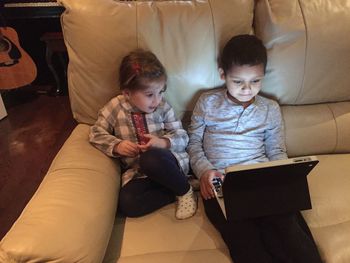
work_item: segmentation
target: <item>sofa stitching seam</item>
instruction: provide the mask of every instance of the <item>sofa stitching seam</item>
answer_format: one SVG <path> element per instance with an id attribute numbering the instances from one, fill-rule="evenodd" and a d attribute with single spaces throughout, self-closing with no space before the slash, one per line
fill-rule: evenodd
<path id="1" fill-rule="evenodd" d="M 336 117 L 333 110 L 332 109 L 329 104 L 326 104 L 326 105 L 333 117 L 333 118 L 335 125 L 335 131 L 336 129 L 335 133 L 336 137 L 335 135 L 335 144 L 333 150 L 331 151 L 333 154 L 337 152 L 336 151 L 338 144 L 338 126 L 337 122 Z"/>
<path id="2" fill-rule="evenodd" d="M 215 26 L 213 10 L 211 3 L 211 0 L 208 0 L 208 3 L 211 14 L 212 20 L 211 18 L 213 33 L 214 38 L 213 36 L 214 48 L 214 57 L 215 55 L 217 51 L 217 46 Z M 212 85 L 210 86 L 214 86 L 215 82 L 215 74 L 213 70 L 212 77 Z M 216 57 L 215 56 L 214 59 L 216 62 L 218 58 Z"/>
<path id="3" fill-rule="evenodd" d="M 308 27 L 306 22 L 304 10 L 303 11 L 302 5 L 300 0 L 298 0 L 298 2 L 300 10 L 302 17 L 305 30 L 305 43 L 304 58 L 303 69 L 303 73 L 301 82 L 301 86 L 299 90 L 298 94 L 295 99 L 295 102 L 293 103 L 297 104 L 301 96 L 303 89 L 304 91 L 305 79 L 305 75 L 307 59 L 308 41 Z"/>

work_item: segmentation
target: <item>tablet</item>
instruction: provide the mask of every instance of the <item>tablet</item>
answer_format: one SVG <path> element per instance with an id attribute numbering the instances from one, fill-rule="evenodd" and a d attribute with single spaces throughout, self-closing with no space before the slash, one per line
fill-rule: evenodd
<path id="1" fill-rule="evenodd" d="M 227 220 L 238 220 L 300 211 L 301 210 L 312 209 L 307 179 L 307 176 L 310 172 L 319 162 L 316 156 L 305 156 L 248 165 L 236 165 L 228 167 L 225 171 L 226 175 L 222 187 L 223 198 L 218 198 L 219 203 Z"/>

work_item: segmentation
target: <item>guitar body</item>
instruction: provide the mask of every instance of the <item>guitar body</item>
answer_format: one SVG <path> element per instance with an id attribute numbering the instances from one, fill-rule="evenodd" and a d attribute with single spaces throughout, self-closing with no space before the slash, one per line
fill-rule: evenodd
<path id="1" fill-rule="evenodd" d="M 35 64 L 29 55 L 24 51 L 20 45 L 17 33 L 13 28 L 7 27 L 0 27 L 0 89 L 13 89 L 28 85 L 34 81 L 37 75 L 37 69 Z"/>

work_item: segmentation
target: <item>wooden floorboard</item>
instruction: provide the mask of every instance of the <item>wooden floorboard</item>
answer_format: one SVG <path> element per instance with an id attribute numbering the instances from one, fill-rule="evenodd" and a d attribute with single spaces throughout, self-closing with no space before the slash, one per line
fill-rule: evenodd
<path id="1" fill-rule="evenodd" d="M 0 121 L 0 240 L 4 236 L 18 217 L 40 184 L 57 152 L 76 125 L 71 113 L 68 96 L 57 96 L 39 95 L 33 90 L 29 89 L 3 94 L 2 95 L 8 114 L 9 115 Z"/>

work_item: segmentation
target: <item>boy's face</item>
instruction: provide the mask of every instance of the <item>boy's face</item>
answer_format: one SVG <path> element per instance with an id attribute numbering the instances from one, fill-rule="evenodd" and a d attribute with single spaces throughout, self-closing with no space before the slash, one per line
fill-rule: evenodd
<path id="1" fill-rule="evenodd" d="M 129 100 L 130 104 L 137 108 L 142 112 L 147 113 L 151 113 L 155 111 L 162 99 L 165 88 L 165 78 L 161 78 L 156 80 L 143 80 L 142 83 L 143 86 L 146 86 L 146 88 L 134 90 L 130 90 L 126 89 L 123 93 L 125 97 Z"/>
<path id="2" fill-rule="evenodd" d="M 230 95 L 239 102 L 246 103 L 252 101 L 261 89 L 262 85 L 262 81 L 264 77 L 265 73 L 264 72 L 264 68 L 263 64 L 252 66 L 247 65 L 237 66 L 233 66 L 225 75 L 223 70 L 219 69 L 220 74 L 222 79 L 225 80 L 229 95 Z"/>

